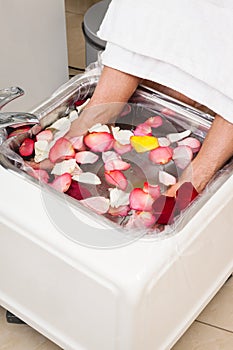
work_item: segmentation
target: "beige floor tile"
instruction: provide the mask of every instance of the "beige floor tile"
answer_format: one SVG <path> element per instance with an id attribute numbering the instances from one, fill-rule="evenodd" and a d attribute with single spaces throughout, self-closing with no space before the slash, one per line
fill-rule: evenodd
<path id="1" fill-rule="evenodd" d="M 62 349 L 50 341 L 42 335 L 30 327 L 26 325 L 22 324 L 10 324 L 6 322 L 5 315 L 5 310 L 0 306 L 0 349 L 3 350 L 60 350 Z"/>
<path id="2" fill-rule="evenodd" d="M 85 40 L 82 31 L 81 25 L 83 20 L 83 16 L 81 15 L 74 14 L 70 13 L 66 13 L 66 18 L 67 36 L 68 54 L 68 58 L 69 66 L 80 67 L 85 67 Z"/>
<path id="3" fill-rule="evenodd" d="M 93 4 L 98 2 L 100 0 L 65 0 L 65 8 L 67 12 L 71 12 L 77 14 L 85 14 L 85 13 L 89 7 L 93 5 Z"/>
<path id="4" fill-rule="evenodd" d="M 226 331 L 220 330 L 211 326 L 205 325 L 195 321 L 192 325 L 183 336 L 176 344 L 171 350 L 233 350 L 233 333 L 228 332 Z"/>
<path id="5" fill-rule="evenodd" d="M 233 276 L 225 284 L 213 299 L 203 311 L 197 319 L 208 324 L 216 326 L 233 332 Z"/>

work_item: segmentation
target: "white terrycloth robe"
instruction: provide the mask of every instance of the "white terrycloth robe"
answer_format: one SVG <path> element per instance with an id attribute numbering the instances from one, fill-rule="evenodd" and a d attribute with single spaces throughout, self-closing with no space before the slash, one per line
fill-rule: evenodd
<path id="1" fill-rule="evenodd" d="M 181 92 L 192 99 L 208 107 L 228 120 L 233 123 L 233 0 L 112 0 L 98 33 L 100 38 L 107 41 L 106 49 L 103 55 L 103 64 L 134 75 L 157 82 Z"/>

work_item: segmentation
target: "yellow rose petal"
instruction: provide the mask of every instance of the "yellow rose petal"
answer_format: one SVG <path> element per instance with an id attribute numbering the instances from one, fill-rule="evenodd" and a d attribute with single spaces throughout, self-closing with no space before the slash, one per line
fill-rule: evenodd
<path id="1" fill-rule="evenodd" d="M 139 153 L 143 153 L 154 149 L 158 147 L 159 147 L 158 139 L 156 137 L 152 136 L 132 136 L 130 139 L 132 147 Z"/>

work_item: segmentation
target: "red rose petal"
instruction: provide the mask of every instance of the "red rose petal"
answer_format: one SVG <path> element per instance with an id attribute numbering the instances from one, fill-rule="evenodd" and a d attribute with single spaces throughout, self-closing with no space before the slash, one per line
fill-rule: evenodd
<path id="1" fill-rule="evenodd" d="M 176 194 L 176 203 L 179 210 L 184 210 L 198 195 L 198 193 L 194 186 L 193 186 L 191 182 L 184 182 L 177 191 Z"/>
<path id="2" fill-rule="evenodd" d="M 54 163 L 58 161 L 74 158 L 75 156 L 75 152 L 71 142 L 67 139 L 63 137 L 59 139 L 58 139 L 54 145 L 50 150 L 49 154 L 49 158 L 52 163 Z"/>
<path id="3" fill-rule="evenodd" d="M 162 195 L 160 197 L 155 200 L 152 206 L 153 212 L 156 218 L 156 223 L 164 225 L 172 223 L 174 219 L 175 208 L 175 204 L 176 202 L 174 197 L 170 197 Z"/>
<path id="4" fill-rule="evenodd" d="M 89 190 L 82 186 L 76 181 L 72 180 L 69 188 L 67 192 L 66 190 L 66 194 L 67 194 L 72 197 L 78 200 L 80 200 L 91 197 L 91 192 L 90 194 Z"/>
<path id="5" fill-rule="evenodd" d="M 149 152 L 149 158 L 153 163 L 158 164 L 165 164 L 169 162 L 172 159 L 173 151 L 170 147 L 159 147 Z"/>
<path id="6" fill-rule="evenodd" d="M 135 210 L 144 211 L 151 211 L 153 202 L 154 200 L 150 194 L 145 192 L 141 189 L 140 188 L 136 188 L 131 191 L 129 199 L 130 204 L 130 208 Z"/>
<path id="7" fill-rule="evenodd" d="M 108 183 L 115 186 L 124 191 L 127 187 L 128 186 L 128 182 L 125 176 L 121 171 L 117 170 L 112 170 L 114 171 L 105 171 L 105 178 Z"/>
<path id="8" fill-rule="evenodd" d="M 19 148 L 19 154 L 23 157 L 27 157 L 32 155 L 34 151 L 34 140 L 30 139 L 31 138 L 26 138 L 23 142 Z"/>
<path id="9" fill-rule="evenodd" d="M 56 177 L 52 183 L 49 183 L 49 185 L 55 189 L 60 192 L 66 192 L 69 188 L 71 184 L 72 178 L 70 174 L 68 173 L 63 173 L 65 174 Z"/>
<path id="10" fill-rule="evenodd" d="M 84 137 L 84 143 L 94 152 L 104 152 L 109 150 L 112 148 L 114 139 L 112 135 L 113 134 L 111 134 L 107 132 L 94 132 L 89 134 Z"/>
<path id="11" fill-rule="evenodd" d="M 79 100 L 75 102 L 74 103 L 75 106 L 80 106 L 86 102 L 86 100 Z"/>
<path id="12" fill-rule="evenodd" d="M 9 134 L 8 137 L 8 138 L 22 134 L 28 131 L 28 129 L 29 131 L 31 127 L 29 126 L 24 126 L 26 127 L 21 127 L 16 129 Z"/>

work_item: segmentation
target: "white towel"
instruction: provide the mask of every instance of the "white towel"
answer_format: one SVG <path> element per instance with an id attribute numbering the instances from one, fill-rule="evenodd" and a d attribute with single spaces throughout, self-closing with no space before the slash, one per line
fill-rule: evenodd
<path id="1" fill-rule="evenodd" d="M 200 103 L 204 104 L 233 123 L 233 0 L 147 0 L 143 2 L 139 0 L 112 0 L 106 15 L 98 33 L 100 37 L 108 42 L 107 48 L 103 58 L 105 64 L 129 73 L 161 83 L 177 90 Z"/>

